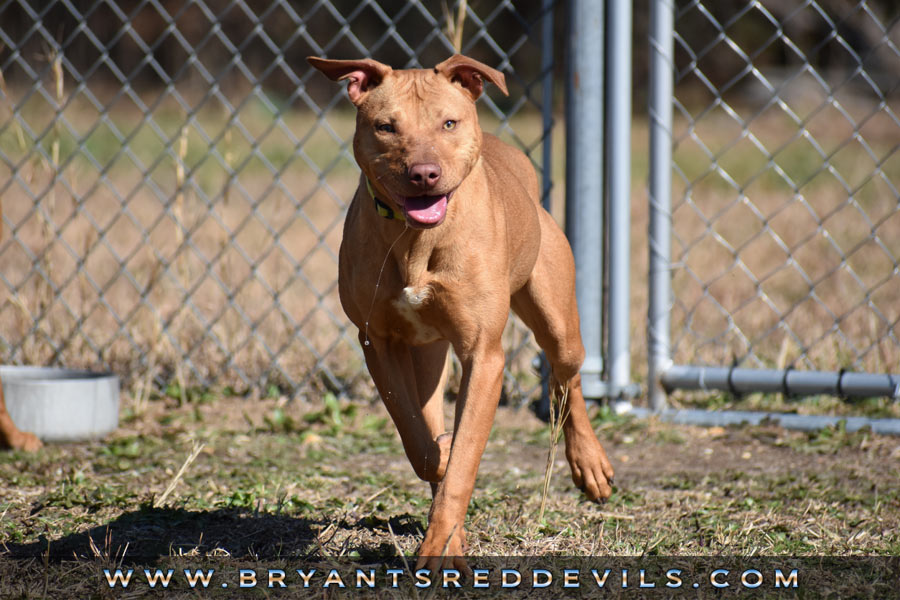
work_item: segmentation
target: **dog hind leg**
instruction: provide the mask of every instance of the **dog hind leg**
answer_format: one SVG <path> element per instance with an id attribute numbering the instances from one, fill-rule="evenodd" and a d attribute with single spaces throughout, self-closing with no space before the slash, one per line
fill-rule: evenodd
<path id="1" fill-rule="evenodd" d="M 532 331 L 540 347 L 544 350 L 551 365 L 554 390 L 558 395 L 567 390 L 568 417 L 563 425 L 566 444 L 566 456 L 570 465 L 573 482 L 593 501 L 605 500 L 612 494 L 611 483 L 614 471 L 590 424 L 582 391 L 579 371 L 584 359 L 584 350 L 580 333 L 575 294 L 574 262 L 571 251 L 564 236 L 548 214 L 542 212 L 542 247 L 533 271 L 525 286 L 512 296 L 512 308 Z"/>

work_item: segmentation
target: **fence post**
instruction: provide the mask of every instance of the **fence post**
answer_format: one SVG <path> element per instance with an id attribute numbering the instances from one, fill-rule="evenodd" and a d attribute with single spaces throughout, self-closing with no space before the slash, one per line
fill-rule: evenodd
<path id="1" fill-rule="evenodd" d="M 607 100 L 608 104 L 606 150 L 609 184 L 608 263 L 609 267 L 608 338 L 607 361 L 610 397 L 627 397 L 633 394 L 630 378 L 630 278 L 631 126 L 632 77 L 631 65 L 632 7 L 631 2 L 611 2 L 609 8 L 607 59 L 608 63 Z"/>
<path id="2" fill-rule="evenodd" d="M 671 363 L 670 330 L 671 288 L 670 256 L 671 252 L 671 218 L 672 122 L 674 23 L 674 6 L 672 0 L 651 0 L 650 6 L 649 123 L 650 150 L 649 173 L 649 229 L 648 234 L 649 254 L 648 345 L 648 381 L 649 403 L 651 410 L 660 411 L 666 408 L 666 394 L 660 379 Z"/>
<path id="3" fill-rule="evenodd" d="M 542 0 L 541 35 L 541 78 L 542 100 L 542 190 L 541 201 L 544 208 L 549 212 L 551 208 L 551 200 L 550 195 L 553 183 L 553 168 L 552 161 L 553 153 L 552 134 L 554 109 L 553 104 L 554 78 L 554 8 L 557 0 Z"/>
<path id="4" fill-rule="evenodd" d="M 566 91 L 566 233 L 573 250 L 576 266 L 576 293 L 581 321 L 580 326 L 587 357 L 581 370 L 584 395 L 591 398 L 604 397 L 602 348 L 603 216 L 603 148 L 604 2 L 600 0 L 571 0 L 568 5 Z"/>

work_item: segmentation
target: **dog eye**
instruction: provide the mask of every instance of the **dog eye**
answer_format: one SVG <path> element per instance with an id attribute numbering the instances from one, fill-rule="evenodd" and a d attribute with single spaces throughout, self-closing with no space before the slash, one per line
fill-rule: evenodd
<path id="1" fill-rule="evenodd" d="M 443 125 L 443 129 L 448 130 L 452 130 L 456 127 L 457 123 L 457 121 L 453 120 L 446 120 Z"/>
<path id="2" fill-rule="evenodd" d="M 395 133 L 395 129 L 393 125 L 388 123 L 377 124 L 376 129 L 378 132 L 389 133 Z"/>

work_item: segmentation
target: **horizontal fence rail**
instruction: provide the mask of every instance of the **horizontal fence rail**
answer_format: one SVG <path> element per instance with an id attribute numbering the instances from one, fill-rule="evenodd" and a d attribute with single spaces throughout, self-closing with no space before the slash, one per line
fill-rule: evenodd
<path id="1" fill-rule="evenodd" d="M 5 232 L 0 247 L 0 339 L 5 363 L 111 368 L 131 381 L 151 381 L 295 395 L 308 388 L 350 391 L 369 385 L 355 333 L 349 330 L 335 291 L 342 218 L 358 178 L 349 144 L 354 126 L 353 109 L 341 89 L 312 71 L 303 59 L 310 54 L 342 59 L 369 56 L 401 68 L 436 64 L 454 52 L 448 24 L 456 20 L 454 3 L 426 2 L 324 0 L 318 2 L 189 0 L 177 3 L 136 0 L 87 2 L 0 0 L 0 188 Z M 508 99 L 488 94 L 481 102 L 482 126 L 525 150 L 542 174 L 546 204 L 556 192 L 550 168 L 553 46 L 553 1 L 520 7 L 508 2 L 467 3 L 461 51 L 504 71 L 511 94 Z M 505 394 L 532 398 L 540 383 L 531 362 L 537 350 L 528 331 L 514 320 L 505 333 L 508 358 Z"/>

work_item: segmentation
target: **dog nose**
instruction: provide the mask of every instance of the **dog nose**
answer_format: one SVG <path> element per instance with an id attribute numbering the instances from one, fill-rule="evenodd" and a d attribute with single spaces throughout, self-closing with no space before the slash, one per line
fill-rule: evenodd
<path id="1" fill-rule="evenodd" d="M 411 183 L 416 186 L 423 189 L 429 189 L 434 187 L 438 182 L 441 176 L 441 167 L 435 163 L 417 163 L 410 166 L 408 170 L 408 175 Z"/>

